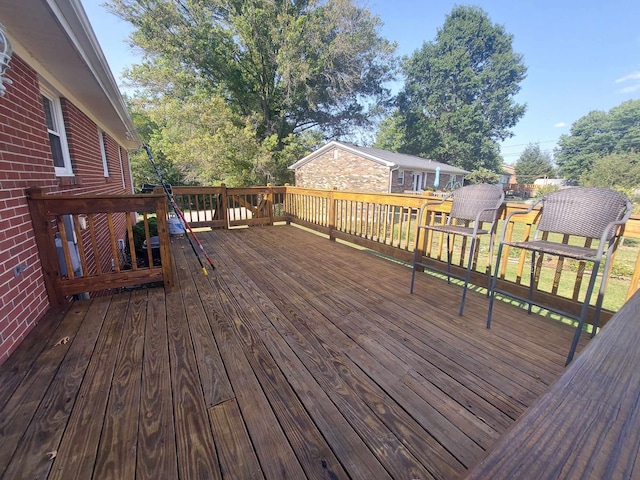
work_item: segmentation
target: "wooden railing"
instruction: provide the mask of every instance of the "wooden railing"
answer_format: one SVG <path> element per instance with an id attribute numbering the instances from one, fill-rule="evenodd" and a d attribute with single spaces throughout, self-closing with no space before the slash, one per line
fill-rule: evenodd
<path id="1" fill-rule="evenodd" d="M 399 194 L 372 194 L 286 187 L 286 210 L 291 222 L 303 225 L 328 235 L 332 239 L 341 239 L 405 261 L 411 261 L 413 257 L 419 207 L 430 198 Z M 579 310 L 578 294 L 583 286 L 582 276 L 584 265 L 559 262 L 544 267 L 545 274 L 554 276 L 550 291 L 535 289 L 534 300 L 575 316 Z M 640 277 L 640 250 L 636 245 L 626 248 L 624 259 L 619 248 L 613 263 L 614 276 L 621 276 L 610 281 L 607 288 L 624 288 L 624 293 L 616 295 L 621 299 L 614 305 L 605 295 L 605 308 L 601 321 L 601 325 L 637 290 Z M 505 255 L 500 270 L 499 288 L 526 297 L 528 292 L 528 274 L 523 276 L 524 255 L 512 257 Z M 429 235 L 420 247 L 424 255 L 423 262 L 444 272 L 447 254 L 446 243 L 441 235 Z M 488 257 L 488 240 L 484 238 L 475 253 L 472 283 L 482 286 L 487 286 L 487 272 L 491 261 Z M 538 216 L 535 210 L 531 215 L 516 216 L 516 221 L 509 226 L 509 234 L 514 239 L 523 239 L 534 232 Z M 454 244 L 452 272 L 462 276 L 468 253 L 463 239 Z M 640 243 L 640 216 L 635 215 L 627 224 L 624 231 L 624 238 L 629 243 Z M 432 209 L 428 222 L 444 222 L 450 209 L 450 202 Z M 513 203 L 505 203 L 501 218 L 512 211 L 527 209 L 528 205 Z M 616 275 L 617 270 L 627 270 L 626 274 Z M 497 227 L 498 232 L 502 232 L 502 220 Z"/>
<path id="2" fill-rule="evenodd" d="M 413 257 L 413 243 L 415 239 L 417 212 L 427 197 L 404 194 L 385 194 L 344 192 L 332 190 L 321 190 L 287 187 L 286 208 L 291 221 L 308 227 L 326 234 L 333 240 L 340 239 L 354 243 L 409 262 Z"/>
<path id="3" fill-rule="evenodd" d="M 220 187 L 174 187 L 173 192 L 177 203 L 192 227 L 226 228 L 253 225 L 268 225 L 283 221 L 296 223 L 326 234 L 333 240 L 340 239 L 410 263 L 413 259 L 419 209 L 425 201 L 439 199 L 434 197 L 399 194 L 362 193 L 298 188 L 289 186 L 275 187 L 228 188 L 222 184 Z M 619 248 L 613 263 L 612 276 L 605 299 L 602 325 L 638 289 L 640 277 L 640 217 L 636 215 L 625 225 L 623 246 Z M 583 288 L 584 264 L 566 260 L 542 265 L 543 278 L 551 276 L 550 280 L 542 282 L 535 278 L 534 300 L 570 315 L 577 315 L 580 307 L 579 295 Z M 514 250 L 511 255 L 505 255 L 499 269 L 499 289 L 527 297 L 529 274 L 523 274 L 525 257 Z M 447 259 L 446 241 L 442 235 L 428 235 L 419 249 L 423 256 L 423 263 L 444 273 Z M 475 285 L 486 286 L 493 259 L 489 258 L 488 237 L 484 237 L 475 252 L 471 280 Z M 528 215 L 515 217 L 508 230 L 509 237 L 519 241 L 533 234 L 539 213 L 535 211 Z M 458 239 L 452 245 L 453 261 L 452 273 L 459 276 L 463 274 L 469 253 L 464 239 Z M 432 209 L 424 221 L 432 223 L 445 221 L 451 205 L 447 202 Z M 512 211 L 527 209 L 527 205 L 520 203 L 505 203 L 501 219 Z M 502 231 L 502 219 L 497 228 L 498 233 Z"/>
<path id="4" fill-rule="evenodd" d="M 275 222 L 286 221 L 284 201 L 286 187 L 278 187 L 266 186 L 262 187 L 228 188 L 223 184 L 219 187 L 173 187 L 172 191 L 177 205 L 183 211 L 185 218 L 192 227 L 230 228 L 235 226 L 256 225 L 271 225 Z"/>
<path id="5" fill-rule="evenodd" d="M 223 228 L 227 228 L 226 188 L 223 184 L 219 187 L 172 187 L 172 192 L 176 203 L 183 212 L 187 221 L 194 228 L 200 227 Z"/>
<path id="6" fill-rule="evenodd" d="M 165 194 L 108 196 L 104 195 L 44 195 L 40 189 L 29 189 L 27 196 L 48 295 L 52 305 L 67 303 L 69 296 L 162 281 L 166 289 L 173 287 L 173 276 L 167 220 L 167 200 Z M 137 257 L 137 250 L 134 242 L 133 227 L 135 223 L 135 212 L 142 215 L 146 242 L 146 250 L 142 259 Z M 159 246 L 152 245 L 149 223 L 149 214 L 156 216 Z M 153 252 L 159 250 L 159 265 L 155 265 Z M 65 217 L 70 228 L 65 228 Z M 126 238 L 118 238 L 119 233 Z"/>

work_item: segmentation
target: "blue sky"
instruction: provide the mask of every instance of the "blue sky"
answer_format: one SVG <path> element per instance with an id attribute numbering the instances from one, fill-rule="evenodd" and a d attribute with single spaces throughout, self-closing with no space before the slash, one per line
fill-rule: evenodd
<path id="1" fill-rule="evenodd" d="M 503 0 L 463 2 L 424 0 L 364 0 L 361 4 L 379 16 L 384 24 L 381 31 L 383 36 L 398 43 L 398 54 L 410 55 L 426 41 L 434 40 L 438 29 L 443 25 L 446 14 L 457 4 L 467 4 L 481 7 L 495 23 L 501 24 L 513 37 L 514 50 L 523 55 L 528 72 L 517 98 L 518 103 L 527 103 L 527 112 L 513 130 L 514 136 L 502 144 L 502 153 L 506 163 L 514 163 L 528 143 L 539 143 L 542 150 L 552 151 L 560 135 L 568 133 L 572 123 L 593 110 L 608 110 L 627 100 L 640 99 L 640 2 L 636 0 Z M 129 65 L 138 59 L 126 42 L 129 31 L 127 24 L 107 12 L 99 0 L 82 0 L 96 34 L 118 83 L 122 85 L 121 72 Z"/>

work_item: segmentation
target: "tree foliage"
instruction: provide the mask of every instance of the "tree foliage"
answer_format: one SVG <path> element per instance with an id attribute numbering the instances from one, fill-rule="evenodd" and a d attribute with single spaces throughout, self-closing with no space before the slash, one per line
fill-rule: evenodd
<path id="1" fill-rule="evenodd" d="M 177 119 L 166 123 L 165 153 L 178 156 L 174 160 L 181 164 L 184 152 L 201 152 L 199 163 L 215 158 L 231 164 L 213 166 L 207 175 L 214 180 L 222 171 L 231 171 L 239 183 L 256 182 L 270 164 L 273 168 L 268 174 L 273 177 L 282 173 L 282 153 L 291 150 L 297 136 L 311 129 L 319 130 L 327 137 L 341 136 L 356 126 L 369 125 L 370 119 L 365 104 L 385 104 L 389 96 L 384 82 L 393 79 L 395 45 L 379 36 L 380 20 L 349 0 L 199 0 L 109 0 L 110 10 L 133 25 L 131 44 L 143 51 L 143 63 L 133 67 L 128 75 L 131 82 L 141 89 L 142 107 L 158 109 L 165 105 L 165 116 L 195 119 L 197 111 L 214 125 L 177 125 Z M 269 159 L 259 157 L 264 152 L 274 153 Z M 179 105 L 185 105 L 187 112 L 180 116 Z M 215 148 L 204 144 L 214 139 Z M 257 160 L 253 174 L 251 161 Z M 177 138 L 185 139 L 181 148 Z M 227 146 L 223 152 L 216 147 Z"/>
<path id="2" fill-rule="evenodd" d="M 562 175 L 569 180 L 578 181 L 583 175 L 588 174 L 597 160 L 618 153 L 640 152 L 640 100 L 629 100 L 607 112 L 601 111 L 593 111 L 574 122 L 569 135 L 564 135 L 560 137 L 555 157 L 558 166 Z"/>
<path id="3" fill-rule="evenodd" d="M 175 185 L 185 185 L 189 184 L 182 172 L 176 166 L 157 146 L 155 139 L 158 126 L 146 113 L 136 110 L 130 98 L 125 98 L 130 111 L 134 125 L 144 143 L 151 146 L 154 158 L 158 171 L 152 166 L 147 154 L 143 149 L 129 154 L 131 165 L 133 181 L 134 186 L 140 187 L 144 184 L 160 184 L 160 179 L 158 175 L 159 172 L 163 182 Z"/>
<path id="4" fill-rule="evenodd" d="M 386 117 L 380 122 L 373 146 L 380 149 L 397 152 L 402 151 L 406 142 L 406 136 L 404 128 L 402 116 L 398 110 L 394 110 L 391 114 Z"/>
<path id="5" fill-rule="evenodd" d="M 515 165 L 515 172 L 519 183 L 532 183 L 538 178 L 553 177 L 555 174 L 555 170 L 551 156 L 548 152 L 543 152 L 540 148 L 539 144 L 529 144 L 523 151 Z"/>
<path id="6" fill-rule="evenodd" d="M 401 132 L 405 140 L 404 152 L 424 156 L 469 170 L 484 168 L 498 172 L 500 165 L 498 142 L 512 136 L 511 129 L 525 112 L 525 106 L 515 103 L 514 97 L 520 89 L 520 82 L 525 78 L 526 70 L 521 56 L 512 50 L 512 37 L 502 26 L 492 23 L 484 11 L 476 7 L 458 6 L 451 11 L 433 42 L 426 43 L 410 57 L 405 59 L 403 67 L 406 78 L 405 86 L 398 99 L 398 112 L 402 119 Z"/>
<path id="7" fill-rule="evenodd" d="M 502 175 L 483 167 L 481 167 L 467 174 L 464 181 L 473 184 L 482 184 L 480 183 L 496 184 L 499 182 Z"/>
<path id="8" fill-rule="evenodd" d="M 168 174 L 174 184 L 191 185 L 208 185 L 224 183 L 231 187 L 262 184 L 273 182 L 284 183 L 291 180 L 292 173 L 288 169 L 288 165 L 305 155 L 319 143 L 318 133 L 310 131 L 280 139 L 273 135 L 261 141 L 257 138 L 254 125 L 247 119 L 233 113 L 220 97 L 210 97 L 201 92 L 194 92 L 191 96 L 178 100 L 174 98 L 165 98 L 161 104 L 145 104 L 138 99 L 131 100 L 131 108 L 136 112 L 134 116 L 147 119 L 150 133 L 143 138 L 160 159 L 159 163 Z"/>
<path id="9" fill-rule="evenodd" d="M 640 189 L 640 153 L 630 152 L 628 153 L 616 153 L 602 157 L 597 158 L 593 163 L 589 171 L 580 176 L 580 185 L 590 186 L 594 186 L 617 189 L 625 193 L 630 194 L 635 190 Z"/>

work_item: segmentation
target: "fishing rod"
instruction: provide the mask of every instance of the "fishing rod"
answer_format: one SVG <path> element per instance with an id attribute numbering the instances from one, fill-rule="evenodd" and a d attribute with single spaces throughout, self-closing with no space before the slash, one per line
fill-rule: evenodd
<path id="1" fill-rule="evenodd" d="M 215 267 L 212 261 L 206 252 L 202 244 L 186 219 L 183 213 L 176 203 L 172 193 L 165 182 L 163 180 L 162 176 L 151 152 L 149 147 L 145 144 L 143 146 L 152 165 L 167 196 L 174 211 L 178 216 L 186 227 L 191 236 L 195 241 L 211 267 L 212 271 Z M 188 240 L 194 253 L 198 259 L 204 275 L 208 275 L 207 269 L 203 263 L 201 257 L 195 247 L 191 238 L 186 234 Z"/>

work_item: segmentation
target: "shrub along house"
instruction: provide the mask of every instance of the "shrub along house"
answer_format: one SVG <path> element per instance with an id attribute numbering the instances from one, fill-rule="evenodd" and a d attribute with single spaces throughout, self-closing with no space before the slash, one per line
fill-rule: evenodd
<path id="1" fill-rule="evenodd" d="M 0 22 L 3 26 L 0 47 L 5 53 L 4 64 L 9 66 L 1 72 L 3 89 L 0 99 L 0 361 L 1 364 L 50 307 L 25 189 L 38 187 L 46 194 L 124 194 L 133 192 L 128 150 L 139 147 L 139 141 L 121 95 L 79 0 L 9 0 L 1 3 Z M 67 240 L 74 244 L 73 216 L 64 219 Z M 97 225 L 98 241 L 104 242 L 105 225 Z M 123 232 L 124 223 L 120 217 L 115 226 L 117 233 Z"/>
<path id="2" fill-rule="evenodd" d="M 362 147 L 343 142 L 331 141 L 319 149 L 296 162 L 288 168 L 295 171 L 295 186 L 305 188 L 332 189 L 367 192 L 390 193 L 420 192 L 424 190 L 443 188 L 456 182 L 462 184 L 464 177 L 468 172 L 456 167 L 420 157 L 367 147 Z"/>

